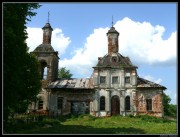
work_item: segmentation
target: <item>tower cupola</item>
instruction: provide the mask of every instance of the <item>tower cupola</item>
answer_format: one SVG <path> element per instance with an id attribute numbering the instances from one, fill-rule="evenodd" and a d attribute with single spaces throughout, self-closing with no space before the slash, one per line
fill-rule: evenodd
<path id="1" fill-rule="evenodd" d="M 51 23 L 46 23 L 46 25 L 42 28 L 43 30 L 43 44 L 51 44 L 51 37 L 53 29 L 52 28 L 50 24 Z"/>
<path id="2" fill-rule="evenodd" d="M 111 55 L 113 53 L 118 53 L 119 52 L 119 48 L 118 41 L 119 32 L 115 30 L 115 27 L 113 27 L 113 23 L 112 21 L 112 26 L 108 32 L 107 31 L 108 43 L 108 55 Z"/>

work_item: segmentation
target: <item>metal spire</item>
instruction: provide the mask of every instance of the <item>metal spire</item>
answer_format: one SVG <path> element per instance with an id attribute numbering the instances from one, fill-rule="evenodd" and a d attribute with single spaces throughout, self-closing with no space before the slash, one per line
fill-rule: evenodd
<path id="1" fill-rule="evenodd" d="M 114 23 L 113 20 L 113 15 L 112 17 L 112 28 Z"/>
<path id="2" fill-rule="evenodd" d="M 49 17 L 50 13 L 48 11 L 48 24 L 49 22 Z"/>

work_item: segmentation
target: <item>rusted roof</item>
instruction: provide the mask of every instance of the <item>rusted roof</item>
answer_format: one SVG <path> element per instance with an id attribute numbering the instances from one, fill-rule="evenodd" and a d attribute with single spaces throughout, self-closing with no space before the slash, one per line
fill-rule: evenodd
<path id="1" fill-rule="evenodd" d="M 55 52 L 53 48 L 50 44 L 40 44 L 40 45 L 36 47 L 36 49 L 32 52 Z"/>
<path id="2" fill-rule="evenodd" d="M 93 89 L 93 85 L 92 80 L 91 78 L 73 78 L 69 79 L 61 79 L 54 81 L 56 82 L 51 82 L 49 86 L 46 88 L 51 88 L 49 89 L 55 88 L 59 88 L 64 89 L 62 88 L 69 89 Z"/>
<path id="3" fill-rule="evenodd" d="M 97 67 L 136 67 L 137 69 L 137 66 L 134 66 L 131 62 L 129 58 L 127 57 L 122 56 L 120 53 L 113 53 L 113 55 L 108 55 L 107 53 L 104 57 L 100 58 L 100 57 L 98 58 L 99 60 L 96 66 Z M 116 60 L 117 61 L 113 61 L 114 57 Z"/>
<path id="4" fill-rule="evenodd" d="M 118 33 L 119 36 L 119 32 L 115 30 L 116 29 L 112 26 L 108 32 L 107 34 L 110 33 Z"/>
<path id="5" fill-rule="evenodd" d="M 165 89 L 163 90 L 167 89 L 167 88 L 163 86 L 158 84 L 145 79 L 138 77 L 137 80 L 137 88 L 152 88 L 150 87 L 160 88 Z"/>
<path id="6" fill-rule="evenodd" d="M 52 30 L 53 30 L 50 24 L 51 23 L 46 23 L 46 25 L 41 29 L 50 28 Z"/>

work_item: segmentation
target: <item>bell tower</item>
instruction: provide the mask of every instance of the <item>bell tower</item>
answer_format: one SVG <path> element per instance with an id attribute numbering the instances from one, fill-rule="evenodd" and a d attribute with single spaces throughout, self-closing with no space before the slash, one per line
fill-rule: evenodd
<path id="1" fill-rule="evenodd" d="M 117 32 L 113 26 L 113 20 L 112 22 L 112 26 L 108 32 L 107 31 L 108 43 L 108 55 L 111 55 L 113 53 L 118 53 L 119 49 L 118 41 L 119 33 L 120 32 Z"/>
<path id="2" fill-rule="evenodd" d="M 35 48 L 36 49 L 32 52 L 31 53 L 35 55 L 37 58 L 39 62 L 39 71 L 41 76 L 42 82 L 42 86 L 43 88 L 47 86 L 50 82 L 55 81 L 58 77 L 58 65 L 59 61 L 58 52 L 56 51 L 54 51 L 53 47 L 51 45 L 51 37 L 53 29 L 48 21 L 42 29 L 43 31 L 43 39 L 42 44 L 41 44 Z"/>

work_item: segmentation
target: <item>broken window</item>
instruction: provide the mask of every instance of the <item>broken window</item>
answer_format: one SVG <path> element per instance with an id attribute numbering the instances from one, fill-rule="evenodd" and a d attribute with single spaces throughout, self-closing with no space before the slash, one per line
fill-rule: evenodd
<path id="1" fill-rule="evenodd" d="M 57 109 L 62 109 L 63 107 L 63 97 L 58 97 L 57 100 Z"/>
<path id="2" fill-rule="evenodd" d="M 114 83 L 118 83 L 118 76 L 114 76 L 113 75 L 112 80 L 113 85 Z"/>
<path id="3" fill-rule="evenodd" d="M 43 101 L 41 100 L 39 100 L 38 105 L 38 109 L 43 109 Z"/>
<path id="4" fill-rule="evenodd" d="M 129 71 L 125 73 L 125 83 L 130 83 L 130 72 Z"/>
<path id="5" fill-rule="evenodd" d="M 105 83 L 106 81 L 106 77 L 104 76 L 100 76 L 100 83 Z"/>
<path id="6" fill-rule="evenodd" d="M 100 110 L 105 110 L 105 98 L 106 97 L 102 96 L 100 98 Z"/>
<path id="7" fill-rule="evenodd" d="M 130 110 L 130 96 L 126 96 L 125 101 L 125 110 Z"/>
<path id="8" fill-rule="evenodd" d="M 147 111 L 151 111 L 152 109 L 152 99 L 146 99 L 146 105 Z"/>
<path id="9" fill-rule="evenodd" d="M 130 83 L 130 78 L 131 77 L 127 76 L 125 78 L 125 83 Z"/>

